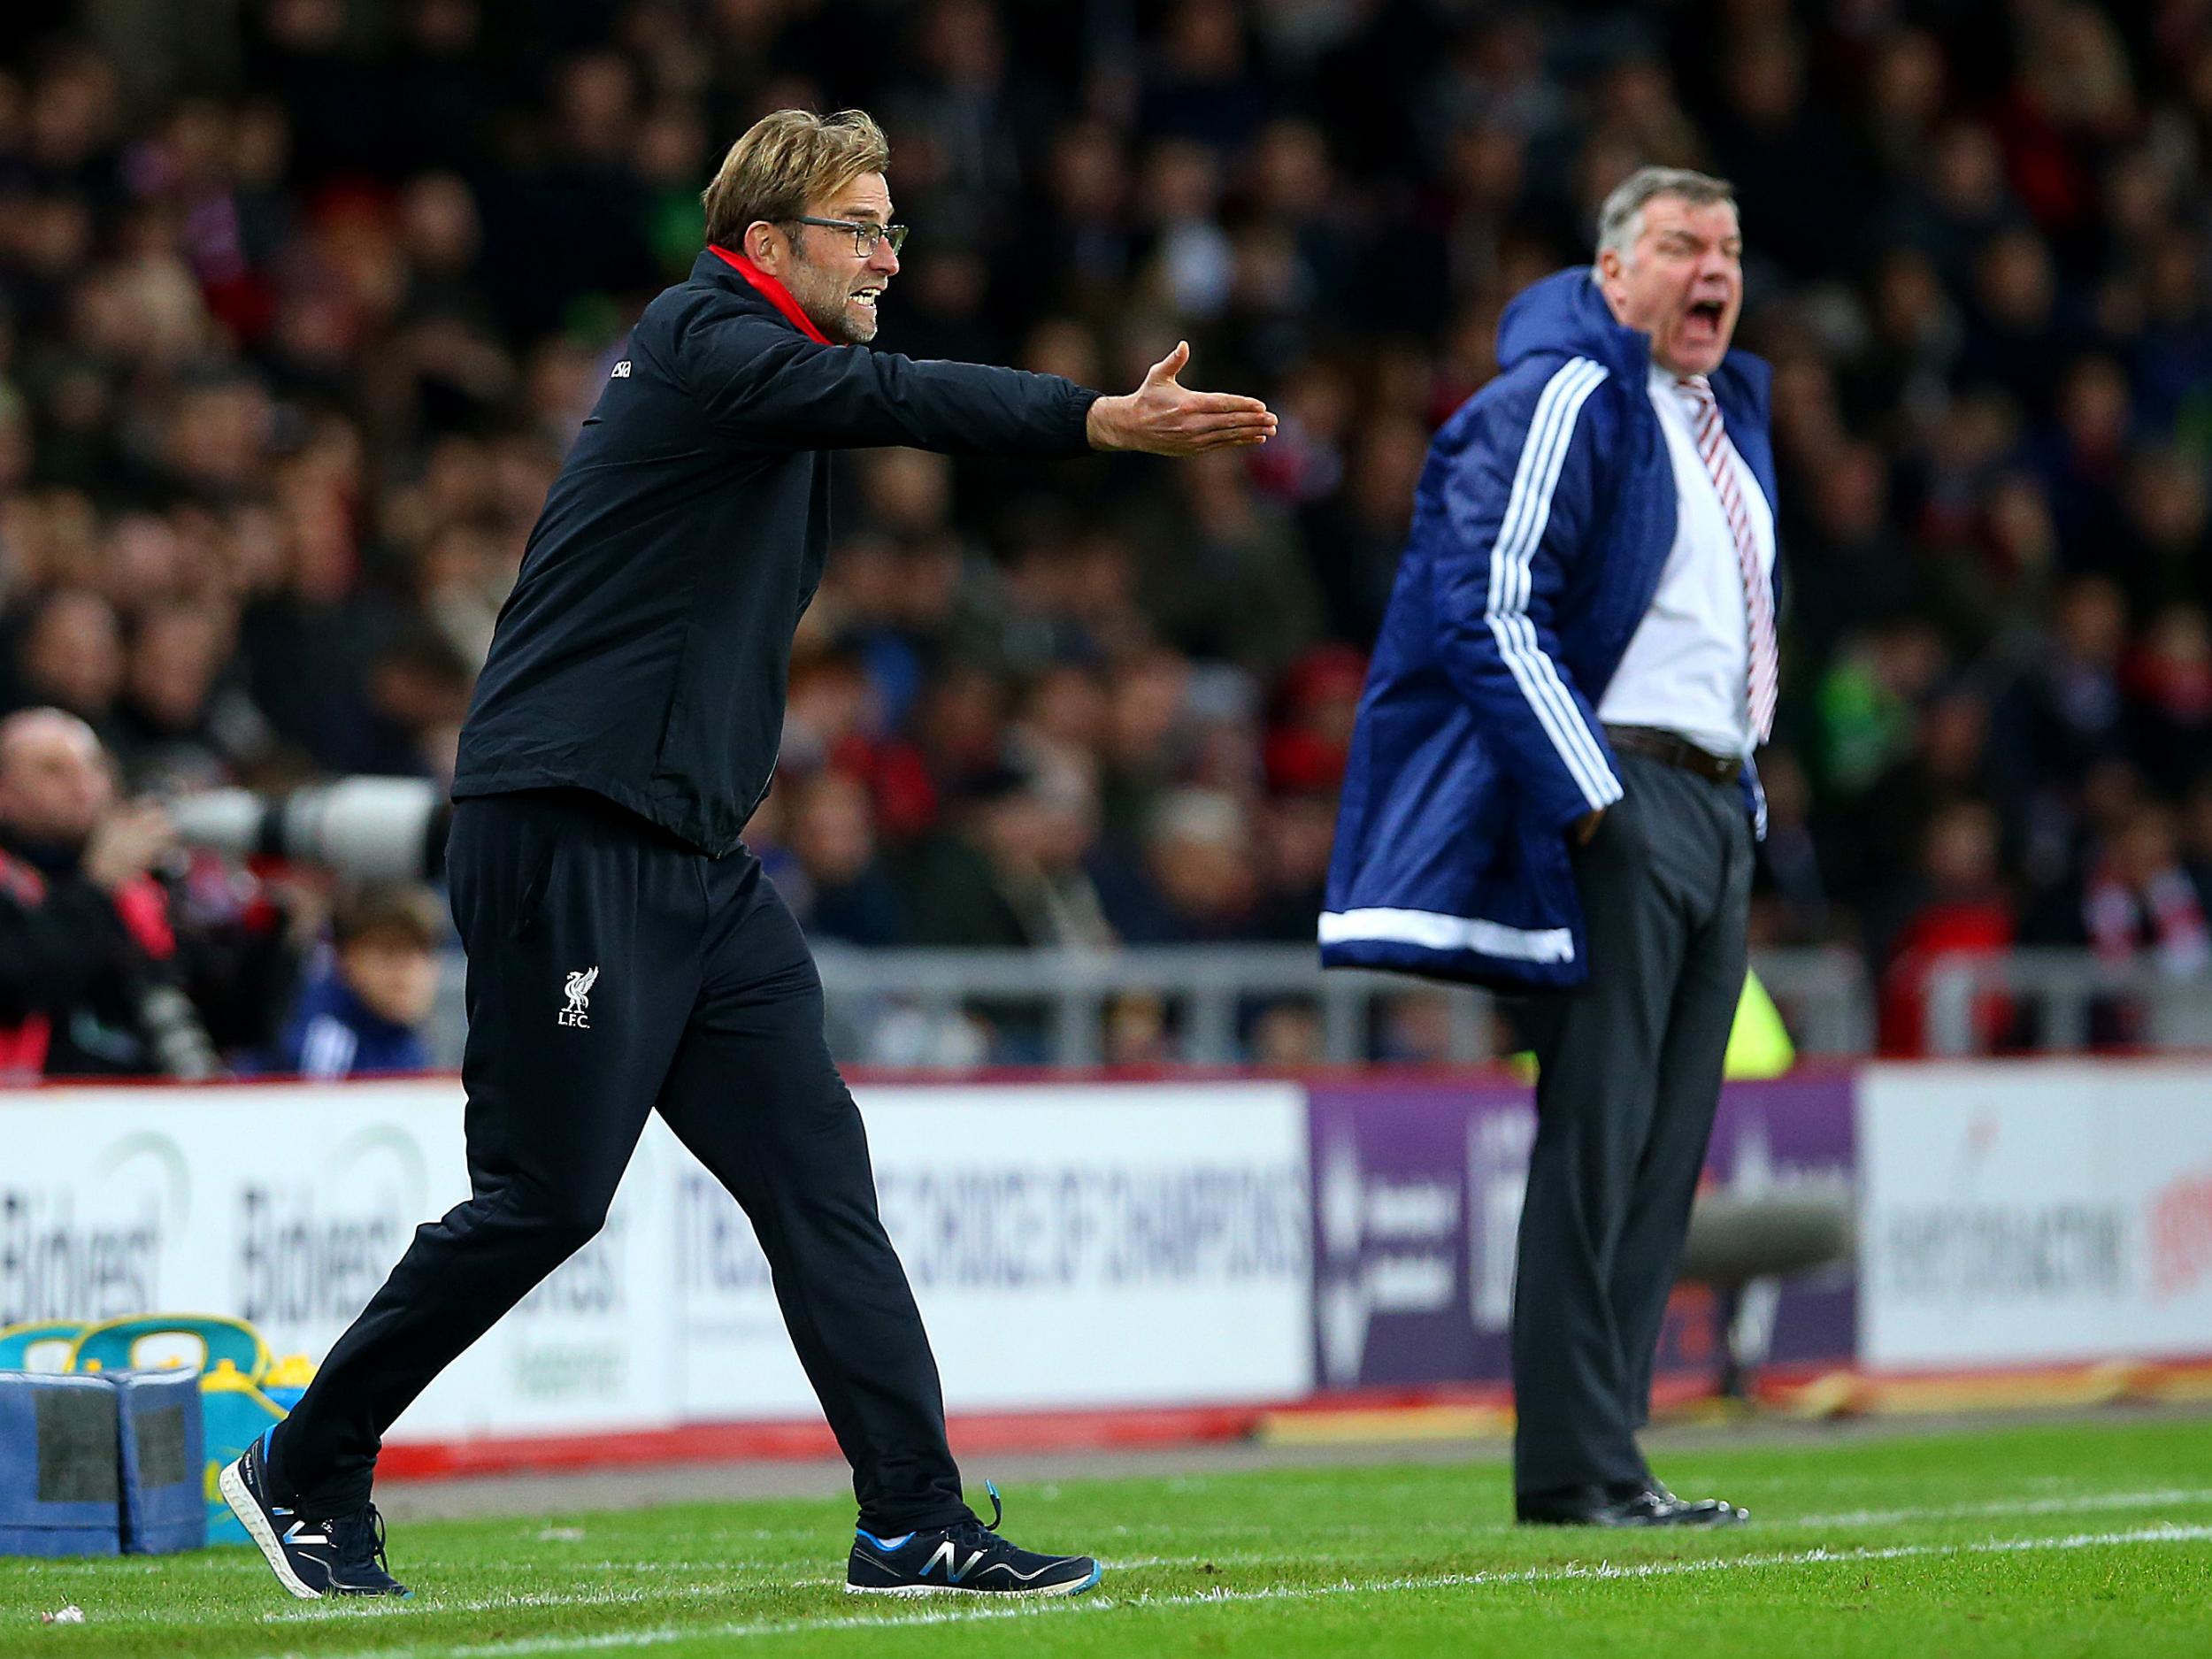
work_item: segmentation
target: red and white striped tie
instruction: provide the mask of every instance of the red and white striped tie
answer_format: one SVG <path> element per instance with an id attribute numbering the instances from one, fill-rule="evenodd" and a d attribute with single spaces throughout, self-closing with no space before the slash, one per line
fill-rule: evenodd
<path id="1" fill-rule="evenodd" d="M 1677 383 L 1688 406 L 1700 454 L 1716 488 L 1737 550 L 1745 597 L 1749 643 L 1747 702 L 1755 740 L 1763 744 L 1770 737 L 1778 686 L 1778 660 L 1771 584 L 1761 564 L 1757 547 L 1739 482 L 1739 468 L 1709 380 L 1702 375 L 1678 378 Z"/>

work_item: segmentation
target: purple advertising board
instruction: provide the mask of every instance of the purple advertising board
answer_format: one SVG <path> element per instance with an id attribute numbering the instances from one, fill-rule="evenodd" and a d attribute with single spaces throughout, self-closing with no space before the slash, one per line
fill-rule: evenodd
<path id="1" fill-rule="evenodd" d="M 1392 1080 L 1379 1078 L 1311 1087 L 1309 1115 L 1314 1197 L 1316 1377 L 1325 1388 L 1506 1380 L 1516 1237 L 1534 1121 L 1531 1088 L 1503 1079 Z M 1848 1187 L 1855 1171 L 1850 1078 L 1838 1075 L 1732 1084 L 1724 1090 L 1707 1162 L 1707 1181 L 1745 1194 L 1788 1189 Z M 1848 1363 L 1855 1354 L 1855 1286 L 1848 1262 L 1815 1275 L 1752 1286 L 1739 1317 L 1739 1343 L 1747 1359 L 1788 1363 Z M 1709 1297 L 1682 1293 L 1661 1342 L 1662 1371 L 1711 1365 L 1717 1340 Z"/>

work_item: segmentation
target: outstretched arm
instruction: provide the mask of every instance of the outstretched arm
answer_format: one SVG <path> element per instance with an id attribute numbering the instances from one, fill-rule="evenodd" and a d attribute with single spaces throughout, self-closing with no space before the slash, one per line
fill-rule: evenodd
<path id="1" fill-rule="evenodd" d="M 676 342 L 686 380 L 718 426 L 741 440 L 776 447 L 832 448 L 903 445 L 954 453 L 1076 455 L 1098 448 L 1181 456 L 1228 442 L 1262 442 L 1275 419 L 1256 399 L 1186 390 L 1173 378 L 1189 355 L 1185 345 L 1156 365 L 1135 393 L 1112 399 L 1057 376 L 953 361 L 917 361 L 892 353 L 814 342 L 769 319 L 748 316 L 702 322 Z"/>

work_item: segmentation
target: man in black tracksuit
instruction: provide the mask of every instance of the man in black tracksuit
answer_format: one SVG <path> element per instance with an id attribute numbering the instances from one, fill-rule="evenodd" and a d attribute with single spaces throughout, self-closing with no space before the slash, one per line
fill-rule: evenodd
<path id="1" fill-rule="evenodd" d="M 706 196 L 710 243 L 687 280 L 649 305 L 548 496 L 462 733 L 448 873 L 467 959 L 466 1129 L 473 1196 L 417 1237 L 288 1420 L 224 1475 L 224 1490 L 293 1594 L 391 1593 L 369 1496 L 380 1434 L 438 1372 L 599 1228 L 649 1112 L 656 1110 L 745 1208 L 763 1246 L 794 1343 L 854 1472 L 861 1514 L 849 1587 L 1072 1593 L 1097 1582 L 1094 1562 L 1019 1552 L 974 1519 L 947 1446 L 937 1371 L 908 1285 L 879 1221 L 862 1121 L 825 1045 L 820 984 L 798 926 L 740 837 L 775 769 L 792 636 L 824 570 L 833 449 L 886 444 L 1048 457 L 1117 448 L 1172 455 L 1265 440 L 1274 419 L 1256 400 L 1182 389 L 1180 347 L 1131 396 L 1108 398 L 1054 376 L 870 352 L 877 301 L 899 266 L 879 131 L 864 115 L 779 112 L 736 144 Z"/>

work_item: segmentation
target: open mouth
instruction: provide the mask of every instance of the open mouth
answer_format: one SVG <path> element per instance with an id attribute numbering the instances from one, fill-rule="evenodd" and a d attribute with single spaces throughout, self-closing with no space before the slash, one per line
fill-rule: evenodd
<path id="1" fill-rule="evenodd" d="M 1712 337 L 1717 335 L 1725 315 L 1726 306 L 1724 301 L 1714 299 L 1694 302 L 1686 311 L 1685 320 L 1686 333 L 1699 337 Z"/>
<path id="2" fill-rule="evenodd" d="M 862 305 L 873 314 L 884 288 L 879 285 L 872 285 L 854 291 L 850 296 L 853 302 Z"/>

